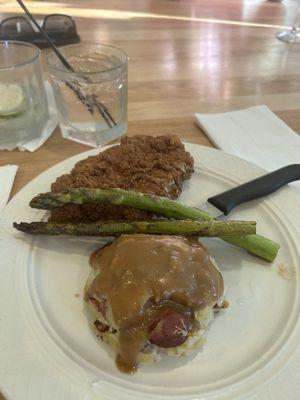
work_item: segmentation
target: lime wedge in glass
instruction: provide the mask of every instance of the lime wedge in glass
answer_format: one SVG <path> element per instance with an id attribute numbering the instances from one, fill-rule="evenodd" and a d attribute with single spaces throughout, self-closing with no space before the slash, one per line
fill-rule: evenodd
<path id="1" fill-rule="evenodd" d="M 20 85 L 16 84 L 0 84 L 0 117 L 12 117 L 24 111 L 25 107 L 25 95 L 24 91 Z"/>

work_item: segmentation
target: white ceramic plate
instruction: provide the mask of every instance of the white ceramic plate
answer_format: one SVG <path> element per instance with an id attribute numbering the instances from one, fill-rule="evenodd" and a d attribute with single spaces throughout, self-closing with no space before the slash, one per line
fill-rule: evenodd
<path id="1" fill-rule="evenodd" d="M 257 392 L 268 379 L 275 376 L 296 350 L 300 339 L 300 331 L 298 318 L 300 309 L 299 287 L 300 271 L 299 234 L 297 229 L 300 225 L 299 196 L 288 187 L 262 201 L 255 201 L 241 207 L 230 215 L 232 219 L 249 219 L 258 221 L 258 232 L 279 242 L 282 247 L 276 260 L 272 265 L 216 239 L 204 240 L 223 272 L 230 307 L 218 316 L 208 332 L 207 342 L 203 349 L 185 358 L 166 357 L 155 365 L 140 368 L 134 376 L 124 375 L 116 369 L 113 355 L 106 346 L 96 340 L 88 325 L 84 310 L 82 292 L 89 271 L 88 258 L 90 253 L 99 246 L 99 239 L 77 239 L 65 237 L 31 237 L 13 231 L 10 226 L 12 220 L 25 221 L 39 220 L 46 216 L 44 212 L 29 209 L 28 202 L 37 193 L 49 190 L 50 184 L 58 176 L 69 171 L 75 162 L 98 152 L 93 150 L 67 160 L 45 172 L 31 182 L 10 202 L 2 216 L 2 228 L 0 244 L 5 252 L 5 263 L 14 264 L 10 268 L 1 266 L 2 271 L 0 288 L 3 298 L 0 307 L 0 311 L 5 309 L 6 345 L 4 353 L 0 351 L 0 375 L 4 380 L 0 384 L 15 400 L 47 399 L 48 390 L 56 390 L 56 399 L 158 399 L 245 399 L 255 388 Z M 262 170 L 237 158 L 216 150 L 194 145 L 187 145 L 195 160 L 195 172 L 192 178 L 186 185 L 180 200 L 188 204 L 197 205 L 210 196 L 261 174 Z M 31 367 L 30 380 L 11 382 L 17 366 L 21 361 L 26 363 L 26 370 Z M 36 384 L 41 388 L 38 395 L 32 380 L 34 376 L 41 376 Z M 20 398 L 18 393 L 22 384 L 27 388 Z M 8 358 L 13 356 L 15 368 Z"/>

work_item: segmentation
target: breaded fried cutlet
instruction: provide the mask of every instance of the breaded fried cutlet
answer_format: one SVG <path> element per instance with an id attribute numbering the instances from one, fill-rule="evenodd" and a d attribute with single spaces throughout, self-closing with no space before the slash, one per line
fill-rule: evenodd
<path id="1" fill-rule="evenodd" d="M 59 192 L 71 188 L 85 187 L 90 188 L 119 188 L 167 197 L 174 200 L 181 194 L 183 182 L 191 177 L 193 170 L 193 158 L 185 149 L 178 136 L 174 135 L 166 135 L 156 137 L 141 135 L 130 137 L 124 137 L 119 145 L 113 146 L 95 156 L 91 156 L 77 163 L 70 174 L 61 175 L 50 187 L 53 192 Z M 143 211 L 124 206 L 88 204 L 80 205 L 69 204 L 51 211 L 50 220 L 54 222 L 89 222 L 107 219 L 140 219 L 151 218 L 151 214 Z"/>

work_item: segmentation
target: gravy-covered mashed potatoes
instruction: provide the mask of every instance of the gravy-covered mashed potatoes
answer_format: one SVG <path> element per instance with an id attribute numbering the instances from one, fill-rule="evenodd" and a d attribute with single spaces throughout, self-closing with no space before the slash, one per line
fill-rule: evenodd
<path id="1" fill-rule="evenodd" d="M 184 355 L 190 350 L 203 344 L 207 326 L 213 317 L 213 311 L 222 306 L 224 286 L 222 276 L 214 261 L 198 240 L 184 237 L 145 235 L 123 235 L 107 246 L 92 254 L 90 261 L 92 270 L 85 287 L 85 299 L 92 313 L 92 322 L 100 337 L 112 346 L 116 352 L 116 362 L 119 369 L 124 372 L 131 373 L 135 372 L 139 363 L 155 361 L 164 352 L 173 355 Z"/>

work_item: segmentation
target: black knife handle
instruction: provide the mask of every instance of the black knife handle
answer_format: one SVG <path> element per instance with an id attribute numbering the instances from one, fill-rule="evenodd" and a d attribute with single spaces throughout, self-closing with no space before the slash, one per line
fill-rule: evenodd
<path id="1" fill-rule="evenodd" d="M 291 164 L 260 177 L 241 185 L 217 195 L 209 198 L 207 201 L 224 213 L 226 215 L 234 208 L 238 205 L 254 199 L 256 199 L 272 193 L 286 184 L 300 179 L 300 164 Z"/>

